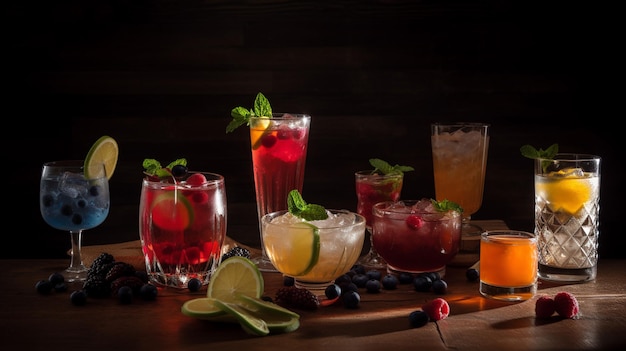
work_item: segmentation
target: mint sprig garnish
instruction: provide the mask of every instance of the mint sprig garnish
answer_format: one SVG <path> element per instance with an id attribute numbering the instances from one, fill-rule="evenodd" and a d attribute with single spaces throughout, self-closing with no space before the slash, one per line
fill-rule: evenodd
<path id="1" fill-rule="evenodd" d="M 328 218 L 328 215 L 324 207 L 320 205 L 312 204 L 307 204 L 305 200 L 302 197 L 298 190 L 295 189 L 289 192 L 287 201 L 288 205 L 288 209 L 290 213 L 296 216 L 304 219 L 308 221 L 319 220 L 323 220 Z"/>
<path id="2" fill-rule="evenodd" d="M 231 117 L 233 118 L 227 126 L 226 129 L 226 134 L 233 131 L 240 126 L 244 124 L 249 125 L 250 117 L 265 117 L 272 118 L 272 109 L 268 99 L 259 91 L 255 99 L 253 109 L 248 109 L 240 106 L 236 107 L 231 110 Z"/>
<path id="3" fill-rule="evenodd" d="M 442 212 L 446 212 L 450 210 L 456 211 L 460 213 L 464 212 L 463 211 L 463 208 L 455 202 L 445 199 L 441 201 L 436 201 L 438 200 L 431 199 L 431 201 L 436 210 Z"/>
<path id="4" fill-rule="evenodd" d="M 523 145 L 520 149 L 522 156 L 532 159 L 542 158 L 547 159 L 553 159 L 558 152 L 558 144 L 554 143 L 545 150 L 541 149 L 537 149 L 530 145 Z"/>
<path id="5" fill-rule="evenodd" d="M 520 149 L 521 154 L 526 158 L 535 159 L 541 158 L 542 159 L 548 159 L 542 161 L 541 165 L 544 173 L 547 172 L 547 169 L 551 162 L 551 161 L 554 157 L 558 152 L 558 144 L 554 143 L 545 150 L 541 149 L 541 148 L 537 150 L 536 148 L 530 145 L 523 145 Z"/>
<path id="6" fill-rule="evenodd" d="M 397 164 L 392 166 L 387 162 L 381 159 L 373 158 L 369 160 L 370 165 L 375 168 L 374 169 L 371 174 L 383 173 L 381 174 L 385 175 L 393 173 L 398 173 L 402 174 L 405 172 L 412 171 L 415 169 L 410 166 L 401 166 Z"/>
<path id="7" fill-rule="evenodd" d="M 163 168 L 160 162 L 155 159 L 151 159 L 145 158 L 142 164 L 146 174 L 159 177 L 167 177 L 171 176 L 171 170 L 174 166 L 178 165 L 187 166 L 187 160 L 184 158 L 178 159 L 170 163 L 167 167 Z"/>

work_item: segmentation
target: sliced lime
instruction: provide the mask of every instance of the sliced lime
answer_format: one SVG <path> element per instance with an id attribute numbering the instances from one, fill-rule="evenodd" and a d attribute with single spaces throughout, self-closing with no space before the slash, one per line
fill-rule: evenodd
<path id="1" fill-rule="evenodd" d="M 319 230 L 316 226 L 306 222 L 298 222 L 287 227 L 283 226 L 271 225 L 266 228 L 266 233 L 264 236 L 264 244 L 273 254 L 273 262 L 278 271 L 282 272 L 283 274 L 296 277 L 305 275 L 313 269 L 319 260 L 320 246 L 320 241 Z"/>
<path id="2" fill-rule="evenodd" d="M 270 118 L 252 118 L 250 124 L 250 130 L 251 146 L 253 150 L 258 149 L 261 144 L 261 140 L 264 135 L 269 132 L 267 129 L 270 126 L 271 122 Z"/>
<path id="3" fill-rule="evenodd" d="M 86 178 L 93 179 L 101 177 L 101 169 L 99 164 L 104 164 L 104 166 L 107 178 L 110 179 L 115 171 L 119 153 L 119 148 L 116 140 L 109 136 L 106 135 L 99 138 L 91 147 L 84 161 L 84 170 Z"/>
<path id="4" fill-rule="evenodd" d="M 163 229 L 173 231 L 179 231 L 187 229 L 193 221 L 194 215 L 193 207 L 189 200 L 179 191 L 167 191 L 157 196 L 153 202 L 151 209 L 152 220 L 155 225 Z"/>
<path id="5" fill-rule="evenodd" d="M 188 300 L 184 303 L 181 308 L 181 312 L 185 315 L 196 318 L 202 319 L 206 319 L 210 320 L 212 319 L 217 320 L 217 317 L 228 317 L 233 321 L 236 321 L 230 317 L 232 317 L 223 310 L 215 305 L 214 300 L 216 299 L 205 297 Z M 221 320 L 228 320 L 225 318 Z"/>
<path id="6" fill-rule="evenodd" d="M 217 298 L 214 302 L 217 307 L 235 317 L 246 332 L 253 335 L 262 336 L 268 335 L 270 331 L 266 322 L 262 319 L 257 317 L 241 306 L 233 303 L 221 301 Z"/>
<path id="7" fill-rule="evenodd" d="M 279 314 L 299 318 L 299 314 L 272 302 L 266 301 L 260 298 L 257 298 L 245 295 L 238 295 L 237 298 L 240 305 L 251 311 L 261 314 L 272 314 L 270 313 Z"/>
<path id="8" fill-rule="evenodd" d="M 245 295 L 257 298 L 260 298 L 264 290 L 264 282 L 263 277 L 257 266 L 250 260 L 244 257 L 238 256 L 233 256 L 221 262 L 218 267 L 212 275 L 207 290 L 207 297 L 211 297 L 226 302 L 235 302 L 238 295 Z"/>

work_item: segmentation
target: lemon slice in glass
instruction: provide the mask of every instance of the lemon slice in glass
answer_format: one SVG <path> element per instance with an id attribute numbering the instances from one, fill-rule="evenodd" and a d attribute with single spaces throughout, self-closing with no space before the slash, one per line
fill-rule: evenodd
<path id="1" fill-rule="evenodd" d="M 537 191 L 544 194 L 544 198 L 548 201 L 550 208 L 554 211 L 562 210 L 570 214 L 574 214 L 578 212 L 591 197 L 592 189 L 591 178 L 585 178 L 573 177 L 557 178 L 555 177 L 544 183 L 536 183 Z"/>
<path id="2" fill-rule="evenodd" d="M 100 177 L 101 168 L 98 166 L 101 162 L 104 164 L 106 175 L 108 179 L 111 179 L 116 167 L 119 153 L 119 149 L 116 140 L 109 136 L 106 135 L 99 138 L 91 147 L 84 161 L 84 168 L 85 176 L 89 179 L 94 179 Z"/>
<path id="3" fill-rule="evenodd" d="M 257 298 L 260 298 L 264 290 L 264 282 L 263 277 L 257 266 L 250 260 L 244 257 L 238 256 L 233 256 L 221 262 L 218 267 L 211 276 L 207 291 L 207 297 L 213 298 L 226 302 L 236 302 L 237 295 L 245 295 Z"/>
<path id="4" fill-rule="evenodd" d="M 267 129 L 270 126 L 271 122 L 270 118 L 256 118 L 251 120 L 250 129 L 250 133 L 251 143 L 252 149 L 256 150 L 261 144 L 261 140 Z"/>
<path id="5" fill-rule="evenodd" d="M 312 268 L 316 265 L 319 259 L 320 247 L 320 241 L 319 230 L 316 226 L 306 222 L 299 222 L 286 226 L 271 226 L 271 228 L 267 228 L 263 239 L 266 247 L 271 247 L 272 260 L 277 270 L 286 275 L 296 277 L 302 276 L 310 272 Z"/>

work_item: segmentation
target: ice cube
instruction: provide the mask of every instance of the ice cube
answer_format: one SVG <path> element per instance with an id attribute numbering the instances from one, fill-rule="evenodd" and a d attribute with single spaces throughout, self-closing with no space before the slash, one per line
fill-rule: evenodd
<path id="1" fill-rule="evenodd" d="M 580 168 L 566 168 L 555 172 L 550 173 L 550 176 L 554 177 L 563 178 L 581 178 L 585 176 L 584 171 Z"/>
<path id="2" fill-rule="evenodd" d="M 89 184 L 88 183 L 82 174 L 73 173 L 69 172 L 65 172 L 61 177 L 58 188 L 61 193 L 69 197 L 74 198 L 85 195 L 87 192 Z"/>

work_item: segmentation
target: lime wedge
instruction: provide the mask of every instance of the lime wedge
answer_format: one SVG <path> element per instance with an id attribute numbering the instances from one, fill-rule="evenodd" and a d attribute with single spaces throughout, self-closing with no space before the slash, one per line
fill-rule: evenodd
<path id="1" fill-rule="evenodd" d="M 84 161 L 84 168 L 85 176 L 89 179 L 94 179 L 100 177 L 101 170 L 98 165 L 102 162 L 104 164 L 106 175 L 108 179 L 111 179 L 116 167 L 119 153 L 119 149 L 116 140 L 109 136 L 106 135 L 99 138 L 91 147 Z"/>
<path id="2" fill-rule="evenodd" d="M 181 231 L 186 229 L 193 221 L 194 214 L 193 207 L 189 200 L 179 191 L 167 191 L 157 196 L 153 202 L 151 209 L 151 215 L 154 224 L 160 228 L 171 231 Z"/>
<path id="3" fill-rule="evenodd" d="M 264 282 L 263 277 L 257 266 L 250 260 L 241 256 L 233 256 L 221 262 L 212 275 L 207 290 L 207 297 L 211 297 L 226 302 L 236 302 L 236 296 L 241 295 L 245 295 L 257 298 L 260 298 L 264 290 Z"/>
<path id="4" fill-rule="evenodd" d="M 216 299 L 205 297 L 188 300 L 184 303 L 181 308 L 181 312 L 185 315 L 196 318 L 203 319 L 214 320 L 218 320 L 218 317 L 229 317 L 220 319 L 220 320 L 226 321 L 229 319 L 234 322 L 236 321 L 223 310 L 215 305 L 214 300 Z"/>
<path id="5" fill-rule="evenodd" d="M 305 275 L 316 265 L 319 259 L 320 245 L 319 229 L 315 226 L 306 222 L 298 222 L 287 227 L 272 226 L 267 228 L 264 237 L 264 244 L 273 254 L 273 262 L 278 271 L 282 272 L 283 274 L 296 277 Z M 281 229 L 285 228 L 285 232 L 277 229 Z"/>
<path id="6" fill-rule="evenodd" d="M 270 331 L 266 322 L 262 319 L 257 317 L 241 306 L 234 303 L 227 302 L 216 299 L 214 302 L 216 306 L 237 319 L 244 331 L 250 334 L 260 336 L 268 335 Z"/>
<path id="7" fill-rule="evenodd" d="M 238 295 L 237 298 L 239 300 L 238 303 L 245 308 L 250 311 L 261 314 L 270 314 L 283 315 L 291 317 L 300 318 L 299 314 L 296 313 L 279 305 L 272 302 L 266 301 L 259 298 L 252 297 L 245 295 Z"/>

